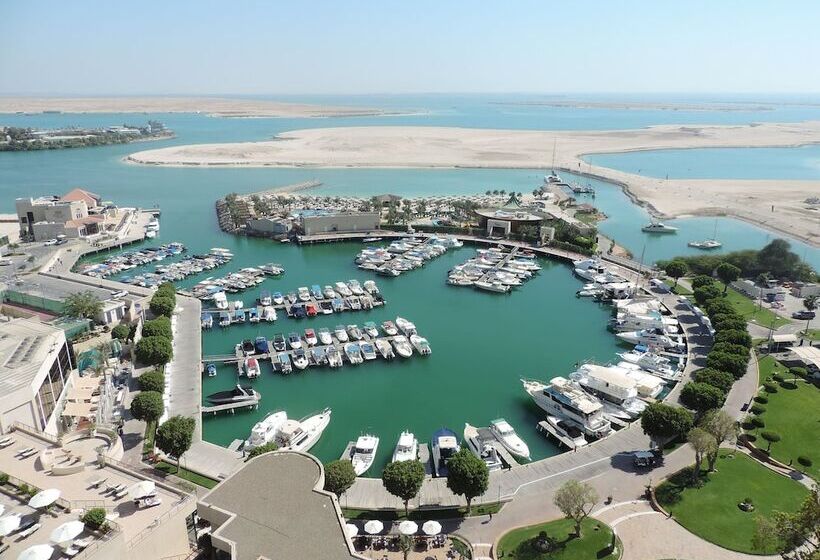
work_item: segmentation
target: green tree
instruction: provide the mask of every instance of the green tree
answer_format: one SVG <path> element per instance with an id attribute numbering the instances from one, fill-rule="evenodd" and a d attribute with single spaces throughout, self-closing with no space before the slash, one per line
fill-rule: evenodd
<path id="1" fill-rule="evenodd" d="M 745 346 L 747 348 L 751 348 L 752 342 L 751 335 L 745 330 L 722 330 L 715 335 L 715 343 L 723 343 L 723 342 Z"/>
<path id="2" fill-rule="evenodd" d="M 721 407 L 725 399 L 725 393 L 719 388 L 709 384 L 700 382 L 687 382 L 682 389 L 680 397 L 681 402 L 688 407 L 700 413 Z"/>
<path id="3" fill-rule="evenodd" d="M 717 448 L 717 442 L 714 436 L 705 430 L 697 427 L 689 431 L 687 436 L 687 440 L 695 452 L 695 463 L 692 472 L 692 482 L 695 483 L 699 477 L 703 458 L 711 453 L 716 452 Z"/>
<path id="4" fill-rule="evenodd" d="M 667 405 L 663 403 L 653 403 L 648 405 L 641 416 L 641 426 L 645 434 L 660 444 L 672 438 L 681 436 L 689 431 L 693 424 L 692 414 L 684 408 Z"/>
<path id="5" fill-rule="evenodd" d="M 555 493 L 553 501 L 566 518 L 574 521 L 575 527 L 575 534 L 577 538 L 581 538 L 582 534 L 582 523 L 589 515 L 598 501 L 599 497 L 592 485 L 586 482 L 581 482 L 577 480 L 567 480 Z"/>
<path id="6" fill-rule="evenodd" d="M 346 459 L 341 460 L 336 460 L 332 461 L 325 466 L 325 482 L 324 489 L 335 494 L 338 498 L 350 488 L 355 481 L 356 475 L 351 461 Z"/>
<path id="7" fill-rule="evenodd" d="M 106 515 L 106 510 L 103 508 L 89 508 L 80 519 L 87 527 L 93 530 L 100 530 L 107 524 Z"/>
<path id="8" fill-rule="evenodd" d="M 152 391 L 146 391 L 138 394 L 131 402 L 130 411 L 134 418 L 147 422 L 155 422 L 161 417 L 164 412 L 164 407 L 163 398 L 160 393 Z"/>
<path id="9" fill-rule="evenodd" d="M 154 294 L 155 296 L 159 295 L 160 296 L 169 297 L 175 301 L 176 301 L 176 288 L 172 283 L 168 282 L 164 282 L 158 286 Z"/>
<path id="10" fill-rule="evenodd" d="M 712 324 L 716 331 L 729 330 L 745 330 L 747 325 L 745 319 L 736 314 L 717 314 L 712 319 Z"/>
<path id="11" fill-rule="evenodd" d="M 810 312 L 815 312 L 818 307 L 818 295 L 812 295 L 804 298 L 803 303 L 806 310 Z M 806 325 L 805 332 L 807 336 L 809 333 L 809 327 L 812 319 L 808 319 Z"/>
<path id="12" fill-rule="evenodd" d="M 196 422 L 194 418 L 177 415 L 170 418 L 161 425 L 158 430 L 156 436 L 155 443 L 158 448 L 166 454 L 177 458 L 177 472 L 179 471 L 179 467 L 182 457 L 191 447 Z"/>
<path id="13" fill-rule="evenodd" d="M 154 295 L 149 303 L 149 307 L 153 315 L 171 317 L 176 306 L 175 300 L 166 295 Z"/>
<path id="14" fill-rule="evenodd" d="M 718 409 L 706 413 L 700 423 L 700 427 L 710 434 L 714 437 L 717 445 L 712 452 L 707 453 L 708 465 L 708 469 L 710 472 L 714 471 L 720 445 L 736 438 L 739 432 L 738 422 L 724 410 Z"/>
<path id="15" fill-rule="evenodd" d="M 412 551 L 414 544 L 413 538 L 408 535 L 404 535 L 400 535 L 397 543 L 400 551 L 402 552 L 404 560 L 408 560 L 409 554 Z"/>
<path id="16" fill-rule="evenodd" d="M 690 283 L 693 289 L 708 285 L 714 284 L 714 279 L 710 276 L 702 274 L 698 274 L 692 278 Z"/>
<path id="17" fill-rule="evenodd" d="M 278 446 L 273 442 L 270 442 L 254 448 L 248 453 L 245 460 L 248 461 L 253 458 L 263 454 L 278 450 Z"/>
<path id="18" fill-rule="evenodd" d="M 724 298 L 715 298 L 708 301 L 705 306 L 705 310 L 710 317 L 722 314 L 737 314 L 732 305 Z"/>
<path id="19" fill-rule="evenodd" d="M 688 266 L 684 261 L 678 260 L 673 260 L 666 265 L 664 269 L 665 273 L 670 277 L 675 279 L 674 287 L 676 287 L 679 279 L 687 274 L 688 270 Z"/>
<path id="20" fill-rule="evenodd" d="M 130 332 L 130 327 L 125 324 L 121 323 L 112 328 L 111 333 L 112 338 L 123 341 L 127 340 L 129 336 Z"/>
<path id="21" fill-rule="evenodd" d="M 141 391 L 153 391 L 161 394 L 164 393 L 165 385 L 165 375 L 160 369 L 155 369 L 142 374 L 138 379 L 138 383 Z"/>
<path id="22" fill-rule="evenodd" d="M 796 512 L 782 512 L 776 511 L 771 518 L 758 517 L 757 526 L 753 543 L 754 547 L 762 552 L 776 549 L 784 560 L 817 560 L 820 555 L 820 487 L 816 483 L 810 492 Z"/>
<path id="23" fill-rule="evenodd" d="M 163 315 L 156 318 L 156 319 L 145 321 L 142 332 L 143 337 L 159 336 L 171 340 L 172 338 L 172 328 L 170 319 L 166 316 Z"/>
<path id="24" fill-rule="evenodd" d="M 167 338 L 155 336 L 141 338 L 137 344 L 135 352 L 138 361 L 144 364 L 151 365 L 163 365 L 169 362 L 173 356 L 173 348 L 171 343 Z"/>
<path id="25" fill-rule="evenodd" d="M 734 344 L 726 342 L 716 342 L 710 351 L 724 352 L 728 354 L 732 354 L 744 357 L 749 357 L 749 348 L 743 345 Z"/>
<path id="26" fill-rule="evenodd" d="M 757 262 L 762 271 L 769 272 L 775 277 L 783 277 L 792 278 L 800 259 L 795 253 L 791 252 L 791 247 L 789 243 L 783 239 L 774 239 L 757 253 Z"/>
<path id="27" fill-rule="evenodd" d="M 416 460 L 410 461 L 394 461 L 387 465 L 382 474 L 382 482 L 385 489 L 393 495 L 403 500 L 405 509 L 405 515 L 408 515 L 408 509 L 409 501 L 417 496 L 423 483 L 425 475 L 424 467 L 420 461 Z"/>
<path id="28" fill-rule="evenodd" d="M 707 367 L 718 370 L 727 372 L 733 375 L 735 379 L 739 379 L 745 375 L 749 358 L 739 355 L 713 351 L 708 354 L 706 363 Z"/>
<path id="29" fill-rule="evenodd" d="M 102 302 L 95 294 L 90 291 L 84 291 L 70 294 L 64 299 L 63 306 L 63 315 L 69 317 L 90 319 L 94 320 L 102 314 L 103 308 Z"/>
<path id="30" fill-rule="evenodd" d="M 767 447 L 766 451 L 769 452 L 771 447 L 773 443 L 778 443 L 781 439 L 780 434 L 774 431 L 764 431 L 760 434 L 763 439 L 767 441 Z"/>
<path id="31" fill-rule="evenodd" d="M 471 512 L 472 499 L 485 493 L 488 487 L 489 473 L 486 463 L 477 457 L 466 447 L 462 448 L 447 461 L 448 474 L 446 486 L 456 495 L 463 495 L 467 502 L 468 516 Z"/>
<path id="32" fill-rule="evenodd" d="M 730 373 L 717 370 L 710 368 L 703 368 L 695 371 L 692 375 L 693 380 L 698 383 L 702 383 L 708 384 L 719 389 L 725 393 L 728 393 L 735 381 L 734 377 Z"/>
<path id="33" fill-rule="evenodd" d="M 708 302 L 721 296 L 721 290 L 714 284 L 710 284 L 708 285 L 702 286 L 693 290 L 693 296 L 698 305 L 702 306 L 706 306 Z"/>
<path id="34" fill-rule="evenodd" d="M 727 262 L 724 262 L 717 266 L 715 272 L 720 279 L 724 284 L 724 289 L 723 291 L 725 294 L 730 283 L 735 281 L 740 277 L 741 269 Z"/>

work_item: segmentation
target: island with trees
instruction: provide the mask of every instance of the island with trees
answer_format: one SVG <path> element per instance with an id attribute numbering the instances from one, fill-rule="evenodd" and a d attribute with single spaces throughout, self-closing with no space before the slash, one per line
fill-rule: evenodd
<path id="1" fill-rule="evenodd" d="M 147 124 L 139 126 L 126 124 L 97 128 L 71 127 L 48 129 L 41 129 L 5 126 L 0 126 L 0 151 L 29 151 L 89 147 L 173 138 L 175 134 L 162 123 L 150 119 Z"/>

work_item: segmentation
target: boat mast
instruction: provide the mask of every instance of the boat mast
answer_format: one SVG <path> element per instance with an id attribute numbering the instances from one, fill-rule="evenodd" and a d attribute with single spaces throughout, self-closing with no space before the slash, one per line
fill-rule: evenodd
<path id="1" fill-rule="evenodd" d="M 555 175 L 555 168 L 556 154 L 557 142 L 557 138 L 554 138 L 554 142 L 552 158 L 552 174 Z"/>

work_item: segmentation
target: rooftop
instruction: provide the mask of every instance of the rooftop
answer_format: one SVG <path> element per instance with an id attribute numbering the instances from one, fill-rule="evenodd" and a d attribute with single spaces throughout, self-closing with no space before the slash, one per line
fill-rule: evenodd
<path id="1" fill-rule="evenodd" d="M 19 284 L 9 285 L 9 290 L 29 295 L 33 297 L 40 297 L 55 301 L 62 301 L 70 295 L 87 291 L 92 293 L 101 301 L 111 300 L 113 291 L 100 287 L 40 274 L 23 277 Z"/>
<path id="2" fill-rule="evenodd" d="M 5 323 L 0 323 L 0 394 L 7 394 L 20 389 L 31 384 L 34 377 L 49 354 L 59 348 L 60 344 L 64 339 L 63 331 L 32 319 L 16 319 Z"/>
<path id="3" fill-rule="evenodd" d="M 63 196 L 60 200 L 67 201 L 85 201 L 88 207 L 91 208 L 97 206 L 101 200 L 100 195 L 94 193 L 80 188 L 75 188 Z"/>

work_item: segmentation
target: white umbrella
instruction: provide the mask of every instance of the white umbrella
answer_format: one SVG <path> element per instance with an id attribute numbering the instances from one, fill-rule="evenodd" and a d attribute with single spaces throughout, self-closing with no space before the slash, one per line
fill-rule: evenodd
<path id="1" fill-rule="evenodd" d="M 441 524 L 438 522 L 433 520 L 429 520 L 423 524 L 422 529 L 425 534 L 429 536 L 433 536 L 437 535 L 441 532 L 442 528 Z"/>
<path id="2" fill-rule="evenodd" d="M 80 521 L 72 521 L 64 523 L 53 530 L 50 535 L 50 540 L 54 543 L 58 544 L 67 542 L 73 540 L 84 531 L 84 523 Z"/>
<path id="3" fill-rule="evenodd" d="M 128 492 L 130 499 L 141 499 L 154 493 L 156 487 L 155 482 L 148 480 L 143 480 L 129 487 Z"/>
<path id="4" fill-rule="evenodd" d="M 0 536 L 5 536 L 16 530 L 20 526 L 21 522 L 21 514 L 15 513 L 2 518 L 0 518 Z"/>
<path id="5" fill-rule="evenodd" d="M 408 520 L 404 520 L 399 525 L 399 532 L 404 535 L 412 535 L 418 531 L 418 526 L 415 522 Z"/>
<path id="6" fill-rule="evenodd" d="M 356 536 L 358 533 L 358 528 L 355 524 L 347 523 L 346 526 L 346 531 L 347 535 L 351 538 Z"/>
<path id="7" fill-rule="evenodd" d="M 365 523 L 364 528 L 365 532 L 371 535 L 373 535 L 381 532 L 384 527 L 382 522 L 378 520 L 370 520 Z"/>
<path id="8" fill-rule="evenodd" d="M 54 548 L 50 545 L 43 544 L 30 547 L 24 550 L 17 558 L 17 560 L 49 560 L 53 554 Z"/>
<path id="9" fill-rule="evenodd" d="M 34 508 L 41 508 L 52 504 L 57 501 L 61 495 L 61 491 L 57 489 L 46 489 L 41 491 L 36 494 L 29 500 L 28 505 Z"/>

